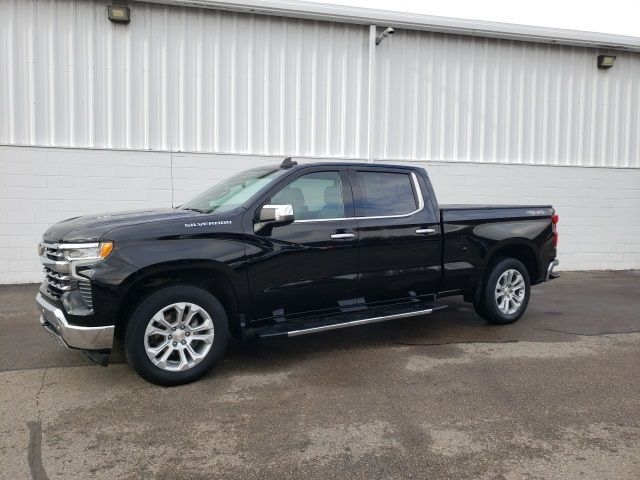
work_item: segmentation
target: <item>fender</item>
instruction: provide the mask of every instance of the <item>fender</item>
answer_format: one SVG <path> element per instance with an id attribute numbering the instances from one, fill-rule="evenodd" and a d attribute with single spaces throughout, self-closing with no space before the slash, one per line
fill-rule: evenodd
<path id="1" fill-rule="evenodd" d="M 539 249 L 533 241 L 525 238 L 516 237 L 497 242 L 488 250 L 486 255 L 482 258 L 482 262 L 478 270 L 474 280 L 476 287 L 471 298 L 465 294 L 466 299 L 474 299 L 471 301 L 478 301 L 482 289 L 489 264 L 493 259 L 500 255 L 500 251 L 508 252 L 511 249 L 526 249 L 525 256 L 531 256 L 539 273 L 541 270 L 541 261 Z M 538 278 L 530 278 L 531 283 L 534 284 L 538 282 Z M 510 256 L 514 256 L 512 253 Z"/>
<path id="2" fill-rule="evenodd" d="M 161 279 L 173 284 L 172 278 L 178 283 L 189 282 L 200 285 L 208 291 L 213 291 L 221 301 L 228 300 L 227 306 L 230 312 L 230 326 L 235 333 L 239 333 L 241 325 L 238 319 L 246 317 L 249 313 L 243 309 L 250 304 L 248 300 L 248 292 L 245 287 L 245 283 L 237 278 L 238 274 L 227 266 L 219 262 L 203 259 L 191 259 L 187 260 L 175 261 L 154 264 L 133 273 L 125 279 L 116 294 L 118 298 L 123 299 L 119 305 L 117 317 L 120 322 L 124 319 L 124 312 L 137 302 L 137 287 L 146 284 L 146 288 L 152 288 L 162 285 Z"/>
<path id="3" fill-rule="evenodd" d="M 443 290 L 460 288 L 467 294 L 472 294 L 483 280 L 488 263 L 501 248 L 525 247 L 533 255 L 535 267 L 538 272 L 542 271 L 540 245 L 544 245 L 552 240 L 551 222 L 545 218 L 522 219 L 509 212 L 504 213 L 504 219 L 497 217 L 481 219 L 479 213 L 462 210 L 449 215 L 451 220 L 443 223 L 443 265 L 444 271 Z M 457 269 L 447 270 L 447 265 L 455 265 Z M 532 282 L 535 283 L 540 279 L 532 278 Z M 482 212 L 484 217 L 487 212 Z"/>
<path id="4" fill-rule="evenodd" d="M 240 299 L 239 295 L 242 295 L 244 283 L 236 277 L 239 275 L 227 266 L 219 262 L 205 259 L 190 259 L 186 260 L 164 262 L 150 265 L 134 272 L 126 278 L 117 290 L 118 295 L 126 296 L 134 286 L 148 279 L 166 274 L 168 277 L 173 273 L 188 271 L 196 273 L 200 272 L 208 275 L 211 280 L 217 280 L 222 279 L 233 289 L 234 295 L 240 304 Z"/>
<path id="5" fill-rule="evenodd" d="M 523 247 L 528 249 L 534 257 L 537 269 L 540 271 L 540 254 L 539 249 L 533 241 L 526 238 L 517 237 L 501 241 L 493 245 L 487 253 L 487 254 L 483 259 L 483 264 L 480 266 L 483 271 L 487 268 L 488 264 L 495 256 L 498 251 L 510 247 Z"/>
<path id="6" fill-rule="evenodd" d="M 175 239 L 164 239 L 150 243 L 126 243 L 118 248 L 118 256 L 124 261 L 134 266 L 136 271 L 123 280 L 120 285 L 118 294 L 123 295 L 135 283 L 146 277 L 160 273 L 185 269 L 196 269 L 211 273 L 213 277 L 225 278 L 232 287 L 240 304 L 247 305 L 249 297 L 246 263 L 245 240 L 242 234 L 227 234 L 205 237 L 197 236 Z"/>
<path id="7" fill-rule="evenodd" d="M 181 271 L 200 281 L 205 280 L 223 279 L 226 283 L 224 290 L 233 292 L 229 295 L 234 298 L 234 311 L 241 315 L 248 315 L 242 309 L 250 306 L 244 243 L 241 234 L 236 235 L 192 236 L 188 238 L 165 238 L 152 242 L 118 242 L 118 247 L 102 268 L 97 268 L 93 277 L 95 303 L 102 306 L 100 318 L 102 323 L 111 324 L 120 320 L 125 310 L 138 299 L 131 297 L 132 288 L 140 282 L 158 275 Z M 119 264 L 118 275 L 113 275 L 112 269 L 106 269 L 107 264 Z M 188 277 L 180 276 L 188 281 Z"/>

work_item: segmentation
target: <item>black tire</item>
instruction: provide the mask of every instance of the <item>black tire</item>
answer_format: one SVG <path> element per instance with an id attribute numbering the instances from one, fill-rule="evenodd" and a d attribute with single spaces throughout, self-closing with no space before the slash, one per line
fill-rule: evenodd
<path id="1" fill-rule="evenodd" d="M 478 315 L 490 323 L 502 325 L 510 324 L 516 321 L 523 315 L 526 310 L 530 296 L 530 291 L 531 287 L 529 274 L 523 263 L 516 259 L 512 258 L 500 258 L 492 263 L 483 283 L 479 302 L 474 302 L 474 308 Z M 522 277 L 524 281 L 524 297 L 515 311 L 508 313 L 503 312 L 499 308 L 495 295 L 497 285 L 500 277 L 509 270 L 516 270 Z"/>
<path id="2" fill-rule="evenodd" d="M 225 352 L 229 337 L 228 320 L 224 307 L 213 295 L 199 288 L 186 285 L 178 285 L 164 288 L 149 295 L 134 311 L 127 326 L 124 343 L 125 355 L 130 366 L 142 377 L 149 382 L 163 386 L 175 386 L 195 381 L 209 372 Z M 199 362 L 186 370 L 178 371 L 168 371 L 154 364 L 147 354 L 145 347 L 145 332 L 149 323 L 155 314 L 167 306 L 182 302 L 189 302 L 203 309 L 210 318 L 213 324 L 213 339 L 210 348 L 204 357 Z M 190 345 L 201 345 L 197 343 Z"/>

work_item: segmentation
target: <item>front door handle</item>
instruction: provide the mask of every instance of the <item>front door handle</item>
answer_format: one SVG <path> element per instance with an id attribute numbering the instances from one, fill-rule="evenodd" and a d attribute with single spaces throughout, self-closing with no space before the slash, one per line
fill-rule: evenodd
<path id="1" fill-rule="evenodd" d="M 351 239 L 355 237 L 355 234 L 351 233 L 333 233 L 335 234 L 331 234 L 330 238 L 333 239 Z"/>
<path id="2" fill-rule="evenodd" d="M 420 228 L 415 231 L 416 234 L 422 234 L 427 235 L 436 233 L 436 230 L 433 228 Z"/>

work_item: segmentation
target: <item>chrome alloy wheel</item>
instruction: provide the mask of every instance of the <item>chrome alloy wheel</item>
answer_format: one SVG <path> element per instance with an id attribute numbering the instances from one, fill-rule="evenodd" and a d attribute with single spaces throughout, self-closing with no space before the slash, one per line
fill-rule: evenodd
<path id="1" fill-rule="evenodd" d="M 145 350 L 149 359 L 158 367 L 166 371 L 182 371 L 190 369 L 201 362 L 206 356 L 212 347 L 214 336 L 214 326 L 210 315 L 202 308 L 195 304 L 186 302 L 170 304 L 157 312 L 149 322 L 146 328 L 144 338 Z"/>
<path id="2" fill-rule="evenodd" d="M 498 279 L 495 290 L 495 299 L 498 309 L 504 314 L 511 315 L 518 311 L 524 301 L 525 295 L 525 282 L 521 273 L 514 269 L 508 269 Z"/>

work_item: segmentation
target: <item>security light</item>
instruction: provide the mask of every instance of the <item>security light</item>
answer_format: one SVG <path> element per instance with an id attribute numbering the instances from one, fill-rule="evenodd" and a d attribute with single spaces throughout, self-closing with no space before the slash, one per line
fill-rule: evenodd
<path id="1" fill-rule="evenodd" d="M 107 7 L 109 20 L 116 23 L 130 23 L 130 7 L 126 6 L 108 5 Z"/>
<path id="2" fill-rule="evenodd" d="M 391 27 L 387 27 L 383 32 L 376 37 L 376 42 L 375 40 L 376 45 L 378 45 L 386 38 L 394 34 L 394 29 Z"/>
<path id="3" fill-rule="evenodd" d="M 600 69 L 607 69 L 611 68 L 614 64 L 616 57 L 617 56 L 607 55 L 599 55 L 597 58 L 597 67 Z"/>

